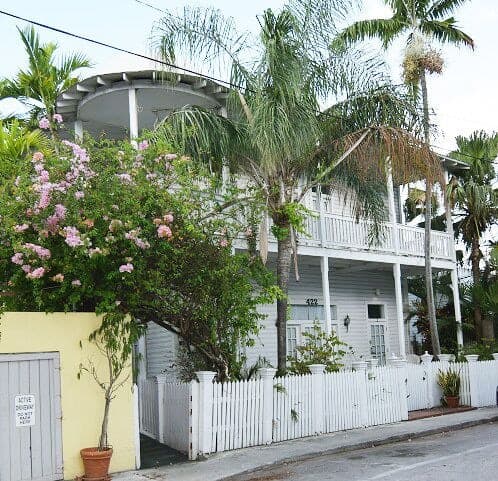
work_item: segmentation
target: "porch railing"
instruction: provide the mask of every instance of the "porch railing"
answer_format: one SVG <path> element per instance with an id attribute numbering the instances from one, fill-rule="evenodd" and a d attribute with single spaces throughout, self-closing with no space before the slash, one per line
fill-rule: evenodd
<path id="1" fill-rule="evenodd" d="M 317 214 L 307 217 L 306 224 L 307 236 L 303 235 L 299 236 L 299 244 L 304 245 L 346 249 L 365 250 L 420 257 L 424 257 L 424 247 L 425 233 L 423 228 L 416 227 L 399 224 L 385 223 L 381 225 L 380 236 L 378 240 L 372 239 L 372 223 L 368 221 L 357 221 L 353 218 L 325 213 L 321 217 Z M 435 259 L 453 259 L 454 242 L 450 234 L 438 231 L 432 231 L 431 245 L 432 255 Z"/>

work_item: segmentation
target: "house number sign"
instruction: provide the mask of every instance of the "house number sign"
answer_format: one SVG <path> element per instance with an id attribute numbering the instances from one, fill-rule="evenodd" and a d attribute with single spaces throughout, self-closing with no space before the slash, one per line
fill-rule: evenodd
<path id="1" fill-rule="evenodd" d="M 27 427 L 35 425 L 35 408 L 36 404 L 35 395 L 29 394 L 15 396 L 15 417 L 16 427 Z"/>

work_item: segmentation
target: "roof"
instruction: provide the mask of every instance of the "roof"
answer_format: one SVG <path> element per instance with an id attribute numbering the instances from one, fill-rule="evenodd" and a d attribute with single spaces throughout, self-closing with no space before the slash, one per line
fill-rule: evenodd
<path id="1" fill-rule="evenodd" d="M 165 70 L 149 68 L 151 69 L 128 71 L 119 71 L 95 75 L 81 80 L 60 95 L 57 101 L 57 112 L 63 115 L 66 122 L 81 120 L 85 130 L 91 133 L 98 133 L 103 130 L 113 135 L 125 134 L 129 126 L 128 91 L 135 88 L 137 95 L 137 107 L 140 129 L 151 129 L 172 111 L 187 105 L 195 104 L 206 108 L 219 109 L 224 108 L 229 89 L 213 81 L 175 69 Z"/>

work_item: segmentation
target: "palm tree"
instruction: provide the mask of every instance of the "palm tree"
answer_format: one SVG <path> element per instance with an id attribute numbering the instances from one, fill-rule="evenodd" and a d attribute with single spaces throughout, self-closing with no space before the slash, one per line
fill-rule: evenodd
<path id="1" fill-rule="evenodd" d="M 32 26 L 18 30 L 28 56 L 28 68 L 17 73 L 14 79 L 6 79 L 0 80 L 0 97 L 13 97 L 22 101 L 30 109 L 34 121 L 41 114 L 46 115 L 51 121 L 56 111 L 56 102 L 59 95 L 77 82 L 79 78 L 74 72 L 78 69 L 91 66 L 90 61 L 81 52 L 62 56 L 57 63 L 55 55 L 58 47 L 55 43 L 40 43 L 39 35 Z M 54 135 L 54 123 L 51 122 L 50 132 Z"/>
<path id="2" fill-rule="evenodd" d="M 484 232 L 498 220 L 498 189 L 494 186 L 495 178 L 495 172 L 493 162 L 498 154 L 498 133 L 489 135 L 482 131 L 475 131 L 468 137 L 456 137 L 457 150 L 448 154 L 453 158 L 465 163 L 469 168 L 458 173 L 453 176 L 448 186 L 448 196 L 456 211 L 457 220 L 454 224 L 456 235 L 461 235 L 466 245 L 470 250 L 470 256 L 474 287 L 481 285 L 481 277 L 480 262 L 482 258 L 481 245 L 481 238 Z M 481 307 L 475 298 L 474 300 L 474 322 L 478 338 L 493 339 L 494 335 L 493 323 L 492 319 L 483 319 Z"/>
<path id="3" fill-rule="evenodd" d="M 430 150 L 398 126 L 416 123 L 416 117 L 407 111 L 405 98 L 389 87 L 378 87 L 384 78 L 377 61 L 368 60 L 350 49 L 332 52 L 328 48 L 337 31 L 335 23 L 347 6 L 344 0 L 291 0 L 277 13 L 267 9 L 258 19 L 261 28 L 257 38 L 237 32 L 232 19 L 223 17 L 218 10 L 187 7 L 181 17 L 167 13 L 154 30 L 158 49 L 166 60 L 173 62 L 177 55 L 204 62 L 222 72 L 229 71 L 232 88 L 229 94 L 226 113 L 195 106 L 187 106 L 172 113 L 157 132 L 157 136 L 167 136 L 194 158 L 204 157 L 211 162 L 225 158 L 232 170 L 245 177 L 261 194 L 266 211 L 273 224 L 271 230 L 277 240 L 277 282 L 282 294 L 277 303 L 277 347 L 279 372 L 286 370 L 286 333 L 287 299 L 292 253 L 297 254 L 296 233 L 303 233 L 306 210 L 300 201 L 310 189 L 324 185 L 342 186 L 354 192 L 351 198 L 358 217 L 372 218 L 377 226 L 385 217 L 385 173 L 389 163 L 400 179 L 412 178 L 418 172 L 430 170 L 434 176 L 439 164 Z M 320 113 L 320 101 L 336 95 L 347 99 Z M 266 232 L 264 226 L 260 231 L 260 250 L 264 251 Z"/>
<path id="4" fill-rule="evenodd" d="M 387 49 L 393 40 L 403 35 L 407 35 L 407 44 L 403 64 L 403 74 L 406 82 L 415 87 L 415 92 L 420 88 L 422 97 L 424 137 L 425 143 L 430 144 L 430 125 L 426 73 L 442 73 L 443 62 L 439 52 L 432 49 L 431 44 L 434 40 L 443 44 L 464 45 L 474 48 L 473 39 L 457 27 L 455 18 L 449 15 L 466 0 L 383 0 L 391 9 L 394 15 L 387 19 L 375 19 L 359 21 L 344 29 L 335 41 L 336 45 L 347 44 L 370 38 L 382 39 L 383 47 Z M 431 331 L 433 353 L 437 356 L 440 352 L 434 297 L 431 252 L 431 231 L 432 207 L 431 202 L 427 202 L 425 208 L 425 270 L 428 308 Z M 436 179 L 426 178 L 426 195 L 428 199 L 432 198 L 433 183 Z"/>

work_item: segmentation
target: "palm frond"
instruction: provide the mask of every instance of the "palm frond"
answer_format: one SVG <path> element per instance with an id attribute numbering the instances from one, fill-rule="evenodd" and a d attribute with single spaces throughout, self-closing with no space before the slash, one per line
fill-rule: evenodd
<path id="1" fill-rule="evenodd" d="M 419 29 L 425 34 L 436 39 L 443 44 L 448 43 L 456 45 L 465 45 L 474 48 L 474 41 L 470 36 L 455 26 L 457 21 L 453 18 L 449 18 L 441 21 L 435 20 L 426 20 L 421 23 Z"/>
<path id="2" fill-rule="evenodd" d="M 427 18 L 434 20 L 439 20 L 452 13 L 459 7 L 463 5 L 469 1 L 467 0 L 436 0 L 430 8 L 427 13 Z"/>
<path id="3" fill-rule="evenodd" d="M 408 27 L 408 23 L 400 18 L 394 17 L 387 19 L 375 19 L 359 21 L 354 23 L 341 31 L 334 41 L 333 47 L 340 48 L 341 46 L 350 44 L 368 39 L 377 38 L 381 39 L 383 46 L 386 47 L 404 30 Z"/>

